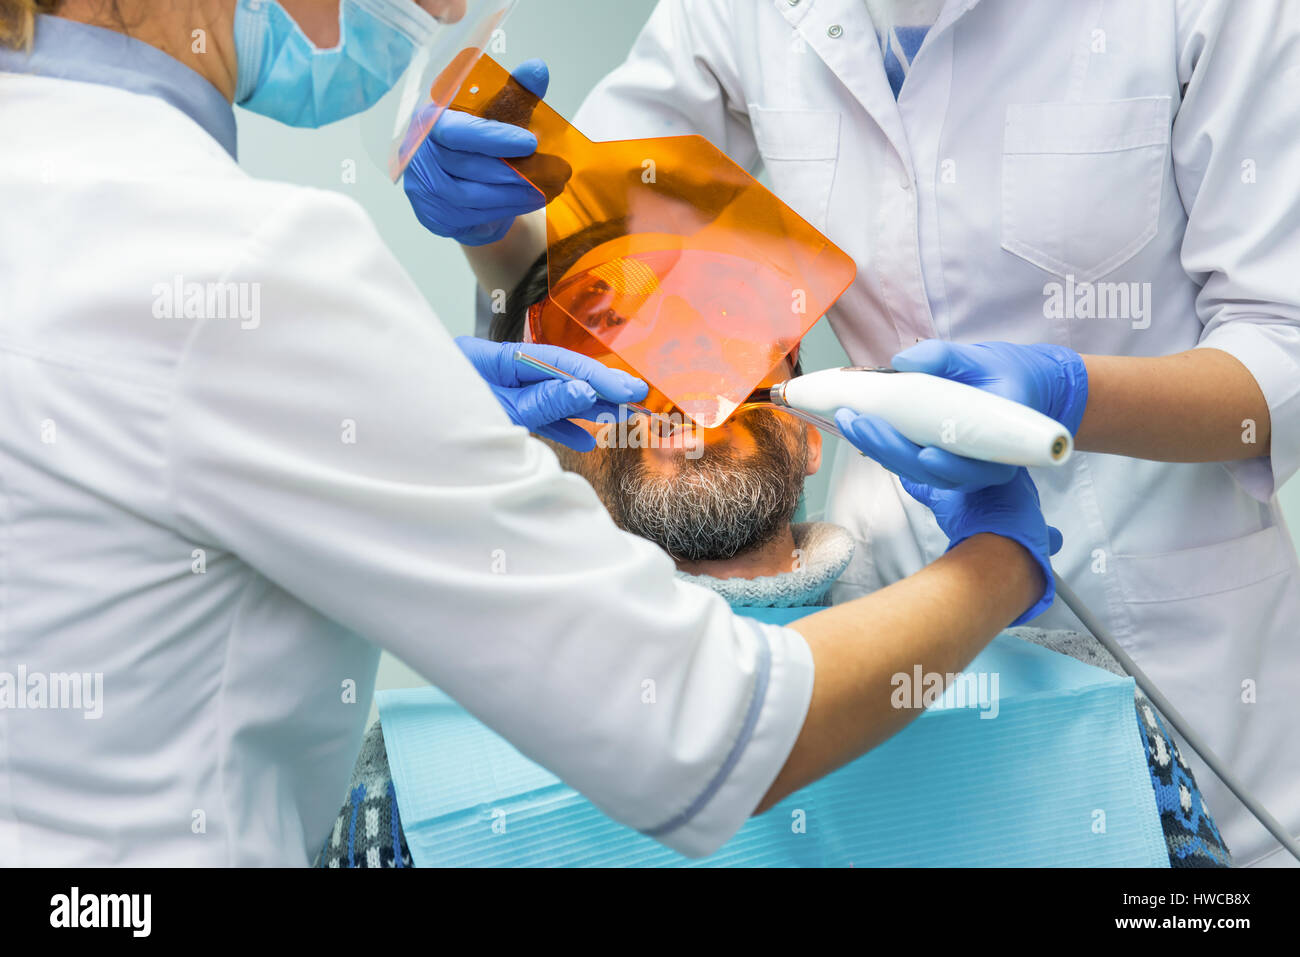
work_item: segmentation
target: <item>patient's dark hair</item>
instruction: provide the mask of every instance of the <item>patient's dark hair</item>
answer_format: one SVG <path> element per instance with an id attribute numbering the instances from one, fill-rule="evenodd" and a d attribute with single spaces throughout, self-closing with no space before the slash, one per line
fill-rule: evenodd
<path id="1" fill-rule="evenodd" d="M 523 342 L 526 319 L 530 307 L 545 298 L 548 288 L 547 256 L 544 252 L 529 268 L 519 282 L 508 295 L 504 312 L 493 314 L 489 329 L 489 337 L 496 342 Z"/>
<path id="2" fill-rule="evenodd" d="M 519 282 L 508 295 L 504 311 L 493 315 L 489 328 L 489 337 L 496 342 L 522 342 L 528 313 L 531 306 L 543 300 L 548 292 L 548 257 L 544 252 L 529 268 Z M 626 233 L 626 219 L 621 218 L 594 224 L 557 243 L 550 251 L 561 275 L 590 249 Z M 794 375 L 803 374 L 800 362 L 796 359 L 792 370 Z"/>
<path id="3" fill-rule="evenodd" d="M 548 254 L 544 252 L 530 267 L 508 296 L 505 311 L 494 315 L 489 328 L 489 337 L 495 342 L 522 341 L 529 307 L 545 299 L 548 289 Z M 602 244 L 625 234 L 627 230 L 626 218 L 620 217 L 591 225 L 556 243 L 550 250 L 550 257 L 555 260 L 556 268 L 563 274 L 588 251 Z"/>

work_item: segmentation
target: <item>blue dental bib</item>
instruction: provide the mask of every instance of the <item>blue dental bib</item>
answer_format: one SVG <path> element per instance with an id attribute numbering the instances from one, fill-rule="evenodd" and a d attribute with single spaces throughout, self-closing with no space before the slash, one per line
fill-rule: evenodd
<path id="1" fill-rule="evenodd" d="M 377 695 L 383 731 L 405 837 L 417 866 L 1119 866 L 1168 867 L 1168 858 L 1134 707 L 1134 682 L 1008 635 L 1001 635 L 908 727 L 876 749 L 751 819 L 717 853 L 691 860 L 610 819 L 574 790 L 531 761 L 436 688 L 385 691 Z M 740 613 L 779 625 L 803 616 L 815 608 L 737 608 Z M 907 707 L 924 699 L 928 675 L 899 675 L 895 692 Z"/>

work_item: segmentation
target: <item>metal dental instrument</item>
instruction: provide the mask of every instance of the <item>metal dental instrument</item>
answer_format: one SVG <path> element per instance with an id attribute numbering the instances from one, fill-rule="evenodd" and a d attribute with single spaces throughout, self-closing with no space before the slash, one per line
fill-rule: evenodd
<path id="1" fill-rule="evenodd" d="M 854 375 L 866 372 L 891 373 L 891 382 L 913 374 L 857 367 L 825 371 L 836 374 L 833 378 L 817 372 L 754 391 L 738 408 L 778 408 L 836 436 L 841 435 L 833 421 L 817 413 L 844 406 L 862 411 L 861 405 L 889 421 L 914 442 L 952 447 L 930 435 L 946 411 L 958 416 L 963 406 L 938 406 L 933 403 L 933 383 L 919 382 L 922 391 L 900 392 L 882 399 L 879 389 L 862 390 L 858 384 L 866 381 Z M 1083 625 L 1102 644 L 1186 743 L 1284 848 L 1300 862 L 1300 845 L 1223 763 L 1062 578 L 1053 571 L 1057 594 Z M 1025 465 L 1062 464 L 1073 449 L 1067 431 L 1051 420 L 1019 404 L 949 380 L 937 380 L 960 388 L 938 397 L 945 402 L 967 398 L 963 389 L 997 401 L 990 404 L 1005 429 L 976 433 L 962 448 L 973 457 Z M 564 380 L 576 377 L 518 350 L 515 360 Z M 799 383 L 819 375 L 825 379 L 814 392 L 798 390 Z M 641 405 L 627 403 L 627 407 L 656 419 L 664 418 Z M 1008 419 L 999 403 L 1032 413 L 1032 417 L 1016 412 Z M 975 408 L 974 414 L 987 407 L 981 402 Z M 787 390 L 796 385 L 793 398 Z"/>
<path id="2" fill-rule="evenodd" d="M 532 356 L 521 350 L 517 350 L 514 355 L 515 361 L 556 378 L 567 380 L 574 380 L 578 377 L 544 361 Z M 631 410 L 640 413 L 661 424 L 670 428 L 674 427 L 674 423 L 669 419 L 637 403 L 626 402 L 621 404 Z"/>
<path id="3" fill-rule="evenodd" d="M 543 193 L 548 202 L 548 253 L 558 252 L 589 229 L 605 230 L 582 250 L 594 261 L 577 264 L 568 254 L 548 255 L 548 310 L 539 308 L 540 341 L 567 346 L 566 329 L 594 338 L 705 428 L 718 426 L 739 407 L 778 408 L 838 437 L 833 417 L 840 406 L 882 417 L 916 444 L 937 446 L 973 458 L 1026 466 L 1061 466 L 1072 453 L 1072 438 L 1062 426 L 1027 408 L 960 383 L 886 369 L 831 369 L 754 390 L 780 356 L 753 346 L 798 341 L 854 280 L 854 261 L 705 140 L 688 136 L 594 144 L 485 54 L 466 79 L 451 108 L 527 128 L 539 138 L 536 154 L 506 162 Z M 700 382 L 670 374 L 676 353 L 651 350 L 654 335 L 624 336 L 629 322 L 651 333 L 667 301 L 675 303 L 668 316 L 690 309 L 729 346 L 734 341 L 762 358 L 729 378 L 727 389 L 701 388 Z M 1300 847 L 1235 779 L 1058 575 L 1055 583 L 1063 601 L 1121 665 L 1187 743 L 1289 852 L 1300 859 Z M 622 317 L 617 326 L 596 322 L 582 300 L 599 282 L 599 309 Z M 576 378 L 521 351 L 515 360 L 560 379 Z M 807 298 L 800 313 L 764 307 L 789 301 L 795 291 Z M 659 179 L 649 184 L 641 176 L 646 155 L 656 156 Z M 676 234 L 670 226 L 686 218 L 694 225 L 691 236 Z M 693 406 L 689 397 L 703 392 L 717 399 Z M 629 402 L 628 407 L 659 421 L 666 418 Z M 605 256 L 593 255 L 593 244 L 605 248 Z M 763 319 L 753 329 L 743 319 Z"/>
<path id="4" fill-rule="evenodd" d="M 1199 735 L 1194 732 L 1181 715 L 1061 577 L 1054 571 L 1055 586 L 1058 595 L 1079 620 L 1119 663 L 1126 673 L 1130 675 L 1155 707 L 1222 782 L 1290 854 L 1300 862 L 1300 845 L 1225 766 Z"/>
<path id="5" fill-rule="evenodd" d="M 527 129 L 538 139 L 536 153 L 504 161 L 546 198 L 547 293 L 535 318 L 529 310 L 533 341 L 570 348 L 591 358 L 612 357 L 610 362 L 646 381 L 657 395 L 645 403 L 652 408 L 677 411 L 705 431 L 721 425 L 853 282 L 855 261 L 705 137 L 692 134 L 594 142 L 485 54 L 477 59 L 450 108 Z M 703 361 L 695 340 L 703 335 L 722 361 Z M 645 176 L 646 157 L 654 157 L 654 176 Z"/>
<path id="6" fill-rule="evenodd" d="M 778 409 L 817 428 L 826 433 L 844 439 L 843 435 L 833 420 L 792 406 L 775 402 L 771 398 L 772 388 L 765 387 L 757 390 L 736 409 L 737 414 L 749 408 Z"/>
<path id="7" fill-rule="evenodd" d="M 904 373 L 865 377 L 861 374 L 894 372 L 888 369 L 847 368 L 814 373 L 756 391 L 742 406 L 778 407 L 837 435 L 834 425 L 817 413 L 832 414 L 840 406 L 880 415 L 917 444 L 943 446 L 970 457 L 1021 465 L 1061 465 L 1072 453 L 1072 440 L 1064 427 L 1032 410 L 978 389 L 941 379 Z M 1293 857 L 1300 861 L 1300 845 L 1228 769 L 1070 587 L 1054 571 L 1055 587 L 1063 602 L 1109 652 L 1174 729 L 1233 794 Z M 940 422 L 949 421 L 958 436 L 969 425 L 963 446 L 936 439 L 935 430 Z M 906 377 L 912 379 L 905 389 L 894 388 L 906 382 Z"/>

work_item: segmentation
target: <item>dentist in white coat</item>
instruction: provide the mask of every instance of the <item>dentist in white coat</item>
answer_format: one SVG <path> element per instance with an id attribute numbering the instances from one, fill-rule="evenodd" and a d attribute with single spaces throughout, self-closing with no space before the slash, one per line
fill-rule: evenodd
<path id="1" fill-rule="evenodd" d="M 314 127 L 365 109 L 390 87 L 437 14 L 465 12 L 458 0 L 283 0 L 0 0 L 0 840 L 0 864 L 306 864 L 324 843 L 356 755 L 383 646 L 616 818 L 689 855 L 713 851 L 754 812 L 880 743 L 915 714 L 889 708 L 892 673 L 959 671 L 1003 625 L 1050 602 L 1049 535 L 1028 476 L 984 492 L 942 494 L 955 545 L 942 559 L 896 588 L 779 628 L 736 617 L 716 594 L 676 580 L 667 554 L 616 528 L 590 487 L 560 466 L 530 428 L 576 444 L 592 437 L 564 418 L 644 394 L 645 384 L 558 349 L 547 354 L 585 379 L 581 384 L 519 382 L 508 356 L 483 341 L 453 342 L 354 201 L 338 194 L 249 178 L 236 164 L 233 101 L 287 122 Z M 517 153 L 533 151 L 515 129 L 488 123 Z M 446 143 L 462 135 L 451 122 L 437 134 Z"/>
<path id="2" fill-rule="evenodd" d="M 594 140 L 700 132 L 745 166 L 766 168 L 776 193 L 856 258 L 859 276 L 828 317 L 853 363 L 877 365 L 927 339 L 895 364 L 962 378 L 1037 406 L 1075 429 L 1078 453 L 1065 468 L 1035 471 L 1047 518 L 1065 532 L 1056 567 L 1188 719 L 1294 835 L 1300 826 L 1300 568 L 1274 494 L 1300 462 L 1300 4 L 1262 0 L 1152 0 L 1148 2 L 967 0 L 661 0 L 625 62 L 591 92 L 574 124 Z M 836 466 L 828 517 L 854 531 L 860 543 L 838 597 L 868 593 L 919 569 L 947 544 L 928 512 L 904 493 L 894 475 L 845 446 Z M 937 484 L 970 488 L 1006 477 L 936 449 L 920 450 L 877 421 L 841 419 L 854 444 L 898 473 Z M 1198 764 L 1198 777 L 1238 864 L 1293 862 L 1208 771 Z M 536 222 L 523 216 L 500 242 L 467 250 L 484 286 L 509 288 L 521 249 L 537 249 Z M 1059 602 L 1037 624 L 1078 627 Z"/>

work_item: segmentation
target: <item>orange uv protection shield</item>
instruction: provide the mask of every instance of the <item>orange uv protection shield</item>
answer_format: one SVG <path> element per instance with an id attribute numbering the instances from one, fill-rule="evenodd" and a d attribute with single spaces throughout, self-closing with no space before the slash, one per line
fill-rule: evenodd
<path id="1" fill-rule="evenodd" d="M 585 330 L 548 298 L 529 306 L 526 323 L 526 341 L 559 346 L 592 358 L 607 366 L 636 375 L 640 373 Z M 757 384 L 758 388 L 770 387 L 794 376 L 800 347 L 797 343 Z M 670 416 L 683 410 L 656 386 L 651 384 L 648 396 L 639 404 L 653 413 Z M 688 369 L 681 377 L 685 379 L 695 374 Z M 675 380 L 669 379 L 669 386 L 680 384 Z M 689 387 L 694 383 L 683 381 L 682 385 Z M 716 363 L 720 360 L 715 355 L 710 361 Z M 711 370 L 705 374 L 713 375 Z"/>
<path id="2" fill-rule="evenodd" d="M 505 160 L 546 198 L 548 309 L 557 309 L 579 328 L 566 335 L 553 328 L 533 328 L 547 341 L 596 357 L 607 353 L 703 428 L 717 427 L 780 367 L 802 337 L 854 280 L 854 261 L 702 136 L 690 135 L 594 143 L 516 81 L 486 54 L 470 72 L 450 108 L 529 129 L 538 138 L 538 151 L 526 158 Z"/>

